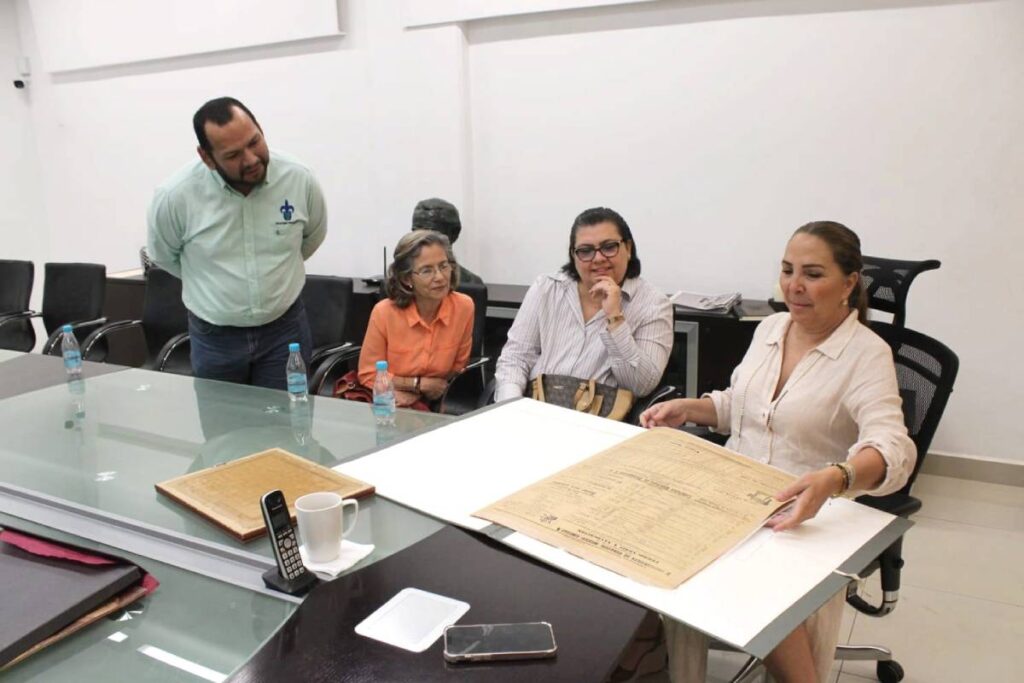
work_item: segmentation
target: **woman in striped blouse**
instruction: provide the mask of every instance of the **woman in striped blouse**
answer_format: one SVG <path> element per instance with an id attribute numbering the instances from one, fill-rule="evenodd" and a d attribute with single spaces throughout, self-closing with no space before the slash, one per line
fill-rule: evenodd
<path id="1" fill-rule="evenodd" d="M 624 218 L 609 208 L 591 208 L 580 214 L 572 224 L 568 251 L 569 259 L 559 273 L 539 276 L 527 292 L 496 366 L 495 400 L 499 401 L 523 395 L 530 381 L 542 373 L 573 376 L 624 388 L 641 397 L 656 389 L 668 361 L 673 339 L 673 312 L 666 296 L 640 277 L 641 267 L 632 233 Z"/>

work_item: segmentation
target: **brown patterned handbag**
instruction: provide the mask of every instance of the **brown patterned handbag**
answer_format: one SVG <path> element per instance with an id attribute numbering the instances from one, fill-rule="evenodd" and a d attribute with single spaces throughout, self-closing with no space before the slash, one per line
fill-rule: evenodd
<path id="1" fill-rule="evenodd" d="M 619 421 L 624 420 L 628 415 L 635 399 L 633 394 L 628 390 L 596 382 L 592 379 L 588 380 L 569 376 L 541 374 L 531 382 L 531 396 L 536 400 Z"/>

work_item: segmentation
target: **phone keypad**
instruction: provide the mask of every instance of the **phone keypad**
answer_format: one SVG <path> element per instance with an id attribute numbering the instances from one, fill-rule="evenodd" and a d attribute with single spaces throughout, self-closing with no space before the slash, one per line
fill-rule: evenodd
<path id="1" fill-rule="evenodd" d="M 279 550 L 284 578 L 291 580 L 301 576 L 306 570 L 302 562 L 298 547 L 294 530 L 290 528 L 279 535 Z"/>

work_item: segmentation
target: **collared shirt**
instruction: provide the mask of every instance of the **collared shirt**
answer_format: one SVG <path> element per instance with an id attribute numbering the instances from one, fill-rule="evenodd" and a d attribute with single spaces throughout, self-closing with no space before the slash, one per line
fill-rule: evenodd
<path id="1" fill-rule="evenodd" d="M 715 407 L 720 432 L 731 434 L 726 447 L 799 476 L 829 463 L 844 460 L 868 446 L 879 450 L 887 465 L 885 480 L 871 493 L 880 496 L 896 491 L 906 483 L 916 460 L 916 451 L 905 426 L 891 349 L 884 341 L 859 321 L 855 310 L 826 340 L 808 352 L 796 365 L 777 397 L 772 398 L 780 377 L 786 333 L 791 322 L 789 313 L 774 314 L 759 325 L 746 355 L 733 374 L 730 389 L 708 393 Z"/>
<path id="2" fill-rule="evenodd" d="M 647 395 L 656 388 L 667 364 L 673 341 L 673 310 L 667 297 L 641 278 L 627 278 L 622 285 L 622 311 L 626 320 L 610 332 L 602 309 L 588 321 L 584 321 L 577 282 L 563 273 L 540 276 L 529 289 L 516 316 L 497 364 L 495 400 L 499 401 L 523 395 L 529 380 L 543 373 L 566 375 L 600 382 L 628 389 L 638 396 Z"/>
<path id="3" fill-rule="evenodd" d="M 305 284 L 304 260 L 314 253 L 324 239 L 327 228 L 325 203 L 319 186 L 308 168 L 282 155 L 271 153 L 265 180 L 246 196 L 229 186 L 219 174 L 198 160 L 183 168 L 157 189 L 148 214 L 148 253 L 155 263 L 182 280 L 184 305 L 197 316 L 213 324 L 246 327 L 263 325 L 279 318 L 296 300 Z"/>
<path id="4" fill-rule="evenodd" d="M 391 299 L 385 299 L 377 303 L 371 313 L 359 358 L 359 380 L 364 386 L 372 387 L 376 371 L 375 362 L 387 359 L 391 375 L 402 377 L 446 377 L 452 372 L 464 368 L 470 356 L 474 316 L 474 302 L 470 297 L 458 292 L 451 292 L 442 301 L 434 320 L 428 324 L 421 318 L 414 302 L 404 309 L 397 307 Z"/>

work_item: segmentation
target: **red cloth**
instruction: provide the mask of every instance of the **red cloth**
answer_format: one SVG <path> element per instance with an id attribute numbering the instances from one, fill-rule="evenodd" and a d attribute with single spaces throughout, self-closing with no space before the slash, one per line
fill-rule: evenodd
<path id="1" fill-rule="evenodd" d="M 2 529 L 0 533 L 0 542 L 5 542 L 33 555 L 48 557 L 90 565 L 102 565 L 115 564 L 119 562 L 126 563 L 128 561 L 116 559 L 103 555 L 90 553 L 81 549 L 66 546 L 62 544 L 8 529 Z M 147 594 L 151 593 L 159 586 L 159 582 L 150 574 L 142 570 L 144 574 L 142 584 Z"/>

